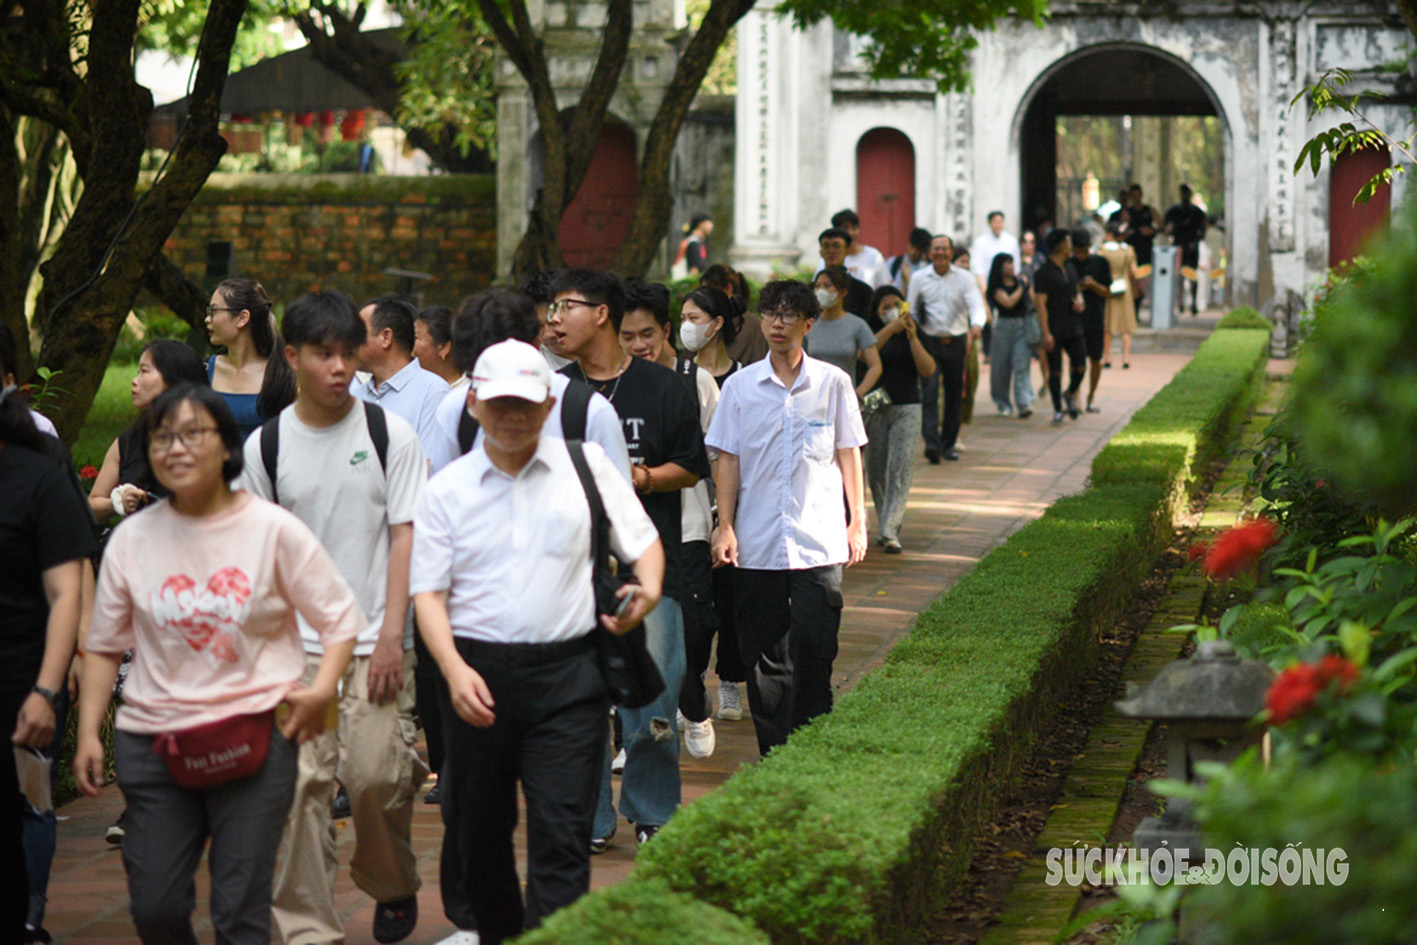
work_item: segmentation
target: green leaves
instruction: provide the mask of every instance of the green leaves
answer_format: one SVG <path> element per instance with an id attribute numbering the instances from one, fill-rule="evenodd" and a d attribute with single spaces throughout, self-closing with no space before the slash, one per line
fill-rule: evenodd
<path id="1" fill-rule="evenodd" d="M 876 0 L 786 0 L 777 8 L 804 29 L 829 18 L 839 28 L 868 40 L 860 54 L 872 78 L 934 77 L 941 92 L 964 90 L 969 83 L 968 53 L 978 44 L 973 31 L 992 29 L 1000 19 L 1017 18 L 1042 26 L 1047 12 L 1047 0 L 923 0 L 913 3 L 881 3 Z"/>
<path id="2" fill-rule="evenodd" d="M 1344 154 L 1368 148 L 1390 147 L 1406 156 L 1409 164 L 1414 160 L 1411 151 L 1413 139 L 1398 141 L 1370 120 L 1360 108 L 1364 99 L 1380 101 L 1389 97 L 1382 92 L 1367 90 L 1344 96 L 1339 90 L 1352 83 L 1352 74 L 1345 69 L 1330 69 L 1320 75 L 1315 84 L 1302 90 L 1290 103 L 1291 109 L 1302 100 L 1306 100 L 1309 121 L 1325 112 L 1340 111 L 1358 120 L 1362 125 L 1347 120 L 1334 127 L 1320 132 L 1302 146 L 1294 164 L 1293 173 L 1297 175 L 1307 162 L 1314 176 L 1318 175 L 1326 154 L 1332 162 Z M 1379 172 L 1361 187 L 1353 201 L 1354 205 L 1367 202 L 1383 186 L 1391 183 L 1395 176 L 1406 171 L 1405 165 L 1399 164 Z"/>

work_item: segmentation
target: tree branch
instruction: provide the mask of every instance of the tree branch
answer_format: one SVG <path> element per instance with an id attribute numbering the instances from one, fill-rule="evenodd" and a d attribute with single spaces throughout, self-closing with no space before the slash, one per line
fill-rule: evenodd
<path id="1" fill-rule="evenodd" d="M 209 296 L 201 287 L 189 280 L 178 266 L 164 253 L 159 253 L 143 279 L 143 286 L 195 330 L 205 331 L 205 309 Z"/>

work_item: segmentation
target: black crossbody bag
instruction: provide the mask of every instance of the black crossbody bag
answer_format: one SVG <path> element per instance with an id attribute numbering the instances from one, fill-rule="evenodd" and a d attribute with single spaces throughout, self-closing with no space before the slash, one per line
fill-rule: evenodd
<path id="1" fill-rule="evenodd" d="M 636 583 L 633 579 L 617 574 L 611 566 L 609 535 L 610 524 L 583 450 L 583 441 L 571 438 L 566 445 L 590 507 L 592 570 L 597 621 L 593 634 L 601 671 L 613 703 L 631 709 L 640 708 L 652 702 L 666 687 L 663 677 L 648 650 L 646 632 L 642 623 L 623 635 L 612 634 L 599 623 L 599 616 L 614 616 L 620 604 L 617 592 L 626 584 Z"/>

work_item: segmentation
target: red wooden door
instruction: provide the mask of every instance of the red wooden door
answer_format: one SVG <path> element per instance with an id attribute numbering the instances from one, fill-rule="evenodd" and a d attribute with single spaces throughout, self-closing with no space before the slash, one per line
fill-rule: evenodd
<path id="1" fill-rule="evenodd" d="M 912 144 L 904 134 L 895 129 L 878 128 L 870 131 L 861 138 L 857 146 L 857 212 L 861 220 L 860 240 L 879 249 L 888 256 L 906 252 L 910 230 L 915 226 L 915 158 Z"/>
<path id="2" fill-rule="evenodd" d="M 1390 149 L 1384 147 L 1370 147 L 1358 151 L 1345 153 L 1332 163 L 1329 201 L 1330 223 L 1330 242 L 1329 265 L 1335 266 L 1348 261 L 1361 252 L 1366 242 L 1373 234 L 1386 226 L 1390 215 L 1391 189 L 1388 185 L 1381 186 L 1366 203 L 1353 204 L 1354 197 L 1373 176 L 1391 165 Z"/>
<path id="3" fill-rule="evenodd" d="M 622 124 L 606 124 L 602 130 L 588 172 L 574 198 L 564 212 L 560 222 L 560 236 L 562 252 L 568 266 L 575 268 L 606 268 L 628 235 L 637 197 L 637 167 L 634 131 Z"/>

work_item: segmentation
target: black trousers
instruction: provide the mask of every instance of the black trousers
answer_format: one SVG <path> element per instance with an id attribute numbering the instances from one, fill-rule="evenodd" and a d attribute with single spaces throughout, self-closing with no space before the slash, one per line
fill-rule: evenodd
<path id="1" fill-rule="evenodd" d="M 430 770 L 440 778 L 445 751 L 442 711 L 441 706 L 446 700 L 446 684 L 435 662 L 428 651 L 419 632 L 414 633 L 414 648 L 416 657 L 415 682 L 415 710 L 425 735 Z"/>
<path id="2" fill-rule="evenodd" d="M 1055 338 L 1054 348 L 1046 353 L 1050 371 L 1049 382 L 1049 389 L 1055 413 L 1064 411 L 1062 395 L 1061 378 L 1062 355 L 1066 351 L 1069 363 L 1070 382 L 1066 392 L 1071 395 L 1076 395 L 1085 377 L 1087 356 L 1085 337 L 1079 332 L 1064 340 Z"/>
<path id="3" fill-rule="evenodd" d="M 679 709 L 690 721 L 701 722 L 707 718 L 704 679 L 710 660 L 714 635 L 720 631 L 720 623 L 715 605 L 713 573 L 709 543 L 705 541 L 683 542 L 680 560 L 683 584 L 681 603 L 685 640 L 686 666 L 679 699 Z M 724 640 L 720 636 L 720 652 L 724 646 Z"/>
<path id="4" fill-rule="evenodd" d="M 747 672 L 747 691 L 761 754 L 785 742 L 791 732 L 832 708 L 831 672 L 837 650 L 843 600 L 841 590 L 842 566 L 833 565 L 809 569 L 775 571 L 739 569 L 736 576 L 737 610 L 742 653 Z"/>
<path id="5" fill-rule="evenodd" d="M 927 448 L 943 453 L 953 449 L 957 441 L 961 423 L 965 376 L 967 335 L 961 334 L 942 339 L 929 336 L 922 332 L 919 336 L 923 346 L 936 362 L 937 369 L 933 376 L 921 380 L 922 398 L 922 433 Z M 937 412 L 935 391 L 937 382 L 943 389 L 944 402 L 943 415 L 936 429 Z"/>
<path id="6" fill-rule="evenodd" d="M 588 644 L 572 654 L 546 663 L 525 664 L 486 653 L 488 647 L 457 639 L 459 653 L 485 679 L 494 700 L 495 723 L 486 729 L 468 725 L 449 708 L 444 718 L 447 746 L 443 775 L 442 811 L 445 828 L 444 848 L 453 847 L 458 869 L 441 877 L 445 914 L 460 929 L 476 929 L 484 945 L 494 945 L 539 925 L 547 916 L 588 892 L 590 879 L 589 848 L 602 759 L 606 751 L 608 698 L 593 647 Z M 519 781 L 526 799 L 528 862 L 525 905 L 517 875 L 513 837 L 518 817 L 516 790 Z"/>

